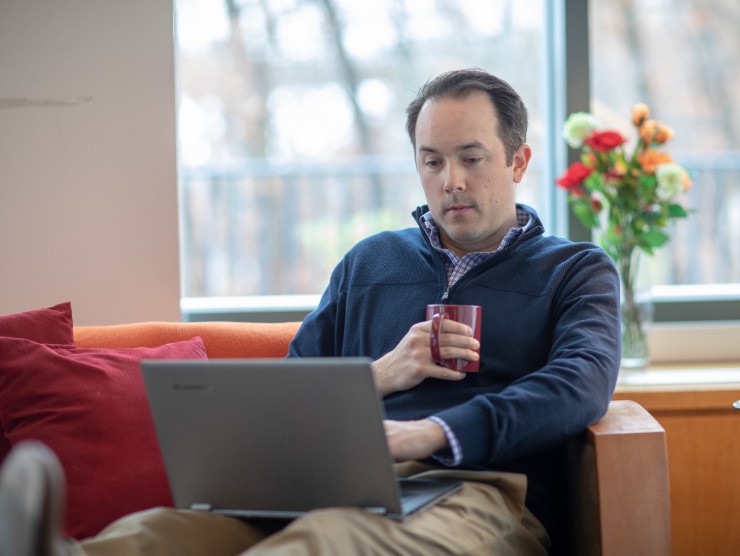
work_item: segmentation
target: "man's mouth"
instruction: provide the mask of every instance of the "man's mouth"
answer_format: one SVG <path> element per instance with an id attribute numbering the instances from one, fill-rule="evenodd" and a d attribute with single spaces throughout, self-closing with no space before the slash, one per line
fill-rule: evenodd
<path id="1" fill-rule="evenodd" d="M 453 215 L 453 216 L 458 215 L 462 215 L 473 209 L 472 205 L 462 204 L 454 204 L 449 206 L 446 210 L 447 213 Z"/>

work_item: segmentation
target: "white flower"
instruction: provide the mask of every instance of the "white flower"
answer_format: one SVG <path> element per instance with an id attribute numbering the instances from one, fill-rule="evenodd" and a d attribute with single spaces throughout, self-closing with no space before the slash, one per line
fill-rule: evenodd
<path id="1" fill-rule="evenodd" d="M 676 163 L 665 163 L 657 166 L 655 173 L 657 181 L 656 196 L 663 201 L 668 201 L 684 190 L 683 179 L 684 169 Z"/>
<path id="2" fill-rule="evenodd" d="M 581 147 L 585 139 L 598 127 L 598 123 L 596 119 L 592 114 L 585 112 L 575 112 L 570 115 L 564 123 L 563 128 L 563 137 L 570 147 L 576 149 Z"/>

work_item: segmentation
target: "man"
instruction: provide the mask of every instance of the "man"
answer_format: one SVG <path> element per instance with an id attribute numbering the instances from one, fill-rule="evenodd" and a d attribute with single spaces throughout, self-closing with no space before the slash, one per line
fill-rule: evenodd
<path id="1" fill-rule="evenodd" d="M 534 210 L 515 203 L 515 190 L 525 174 L 532 152 L 526 143 L 527 113 L 521 99 L 507 83 L 479 69 L 448 72 L 427 83 L 408 107 L 407 127 L 427 205 L 414 212 L 419 227 L 374 235 L 355 246 L 337 266 L 318 307 L 305 321 L 290 347 L 290 356 L 369 356 L 388 419 L 385 424 L 389 446 L 404 475 L 423 471 L 464 478 L 463 490 L 402 524 L 356 509 L 320 510 L 297 520 L 273 535 L 254 524 L 198 512 L 158 510 L 132 516 L 114 524 L 110 531 L 75 548 L 88 554 L 147 553 L 197 554 L 196 541 L 211 554 L 235 554 L 257 543 L 247 554 L 548 554 L 563 501 L 557 486 L 563 483 L 564 443 L 605 414 L 616 381 L 619 362 L 619 289 L 616 271 L 603 251 L 591 244 L 577 244 L 546 235 Z M 425 305 L 433 303 L 478 304 L 484 308 L 480 346 L 467 326 L 445 318 L 440 336 L 440 351 L 443 358 L 474 360 L 480 347 L 480 372 L 464 374 L 435 364 L 430 351 L 430 321 L 425 320 Z"/>

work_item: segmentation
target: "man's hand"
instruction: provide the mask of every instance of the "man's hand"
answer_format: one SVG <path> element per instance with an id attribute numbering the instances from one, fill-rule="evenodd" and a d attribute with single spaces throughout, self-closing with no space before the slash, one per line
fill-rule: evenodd
<path id="1" fill-rule="evenodd" d="M 373 363 L 373 371 L 378 391 L 384 396 L 390 393 L 411 388 L 429 377 L 445 380 L 462 380 L 465 374 L 436 364 L 431 355 L 430 342 L 431 321 L 425 321 L 414 325 L 394 349 Z M 469 326 L 449 319 L 442 319 L 439 338 L 441 357 L 445 359 L 464 359 L 470 361 L 477 360 L 479 356 L 476 350 L 480 343 L 472 337 L 473 333 Z"/>
<path id="2" fill-rule="evenodd" d="M 416 421 L 396 421 L 388 420 L 384 421 L 386 436 L 391 455 L 397 462 L 423 459 L 448 446 L 447 438 L 441 426 L 428 419 Z"/>

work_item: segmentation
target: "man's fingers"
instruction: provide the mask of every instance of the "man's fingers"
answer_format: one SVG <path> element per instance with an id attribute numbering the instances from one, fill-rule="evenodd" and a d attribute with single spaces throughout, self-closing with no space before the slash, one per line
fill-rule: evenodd
<path id="1" fill-rule="evenodd" d="M 454 381 L 458 381 L 464 379 L 466 375 L 465 373 L 449 369 L 445 367 L 440 364 L 435 364 L 429 375 L 431 377 L 443 380 Z"/>
<path id="2" fill-rule="evenodd" d="M 442 319 L 440 326 L 440 338 L 443 333 L 473 337 L 473 331 L 470 326 L 466 325 L 466 324 L 449 319 Z M 431 331 L 431 321 L 427 321 L 426 323 L 428 331 Z"/>

